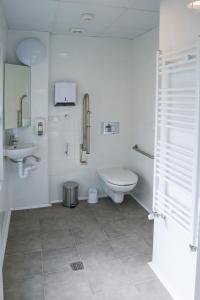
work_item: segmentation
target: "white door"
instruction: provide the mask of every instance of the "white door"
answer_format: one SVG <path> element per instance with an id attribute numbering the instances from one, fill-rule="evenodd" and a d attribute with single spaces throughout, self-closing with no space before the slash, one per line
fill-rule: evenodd
<path id="1" fill-rule="evenodd" d="M 155 217 L 154 240 L 153 259 L 152 266 L 176 300 L 194 300 L 195 281 L 197 250 L 198 199 L 199 173 L 199 134 L 200 96 L 199 91 L 200 83 L 199 42 L 182 49 L 168 53 L 158 52 L 157 75 L 158 73 L 157 85 L 156 131 L 154 190 L 154 200 L 153 209 Z"/>

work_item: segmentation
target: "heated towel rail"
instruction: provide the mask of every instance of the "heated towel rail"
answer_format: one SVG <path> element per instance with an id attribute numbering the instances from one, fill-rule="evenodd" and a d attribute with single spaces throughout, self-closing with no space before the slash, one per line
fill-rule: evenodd
<path id="1" fill-rule="evenodd" d="M 186 48 L 171 52 L 166 53 L 158 52 L 157 57 L 157 93 L 156 116 L 156 126 L 154 174 L 154 184 L 153 209 L 155 217 L 163 216 L 162 217 L 171 219 L 183 229 L 189 233 L 190 239 L 189 243 L 191 251 L 197 251 L 197 232 L 198 228 L 199 198 L 199 176 L 200 134 L 199 130 L 200 122 L 200 46 L 199 42 Z"/>

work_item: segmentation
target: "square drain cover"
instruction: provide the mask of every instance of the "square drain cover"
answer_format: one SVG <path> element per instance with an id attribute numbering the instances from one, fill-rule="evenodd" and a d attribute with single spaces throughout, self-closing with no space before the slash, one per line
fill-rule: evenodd
<path id="1" fill-rule="evenodd" d="M 84 268 L 83 262 L 79 261 L 80 262 L 74 262 L 70 264 L 71 267 L 73 271 L 77 271 L 85 269 Z"/>

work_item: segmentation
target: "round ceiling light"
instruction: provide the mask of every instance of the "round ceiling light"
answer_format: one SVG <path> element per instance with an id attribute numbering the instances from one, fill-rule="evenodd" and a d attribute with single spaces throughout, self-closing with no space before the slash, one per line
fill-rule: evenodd
<path id="1" fill-rule="evenodd" d="M 85 13 L 81 14 L 81 16 L 82 20 L 86 21 L 90 21 L 94 19 L 95 17 L 95 15 L 91 13 Z"/>
<path id="2" fill-rule="evenodd" d="M 69 29 L 70 33 L 79 35 L 84 33 L 85 31 L 85 29 L 81 28 L 73 28 Z"/>
<path id="3" fill-rule="evenodd" d="M 197 1 L 190 1 L 188 5 L 188 9 L 189 8 L 197 10 L 200 10 L 200 0 L 195 0 Z"/>
<path id="4" fill-rule="evenodd" d="M 46 56 L 46 49 L 42 42 L 39 39 L 35 38 L 28 38 L 23 40 L 17 45 L 16 52 L 17 58 L 24 64 L 30 66 L 36 65 L 42 63 L 44 59 Z"/>

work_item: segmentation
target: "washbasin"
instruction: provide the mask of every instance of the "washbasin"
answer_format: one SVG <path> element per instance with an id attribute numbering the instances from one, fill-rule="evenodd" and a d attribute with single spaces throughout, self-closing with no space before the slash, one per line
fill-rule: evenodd
<path id="1" fill-rule="evenodd" d="M 6 156 L 10 158 L 11 159 L 16 160 L 20 160 L 28 156 L 33 154 L 37 151 L 38 147 L 37 145 L 33 144 L 19 144 L 11 146 L 6 146 L 4 149 L 4 156 Z"/>

